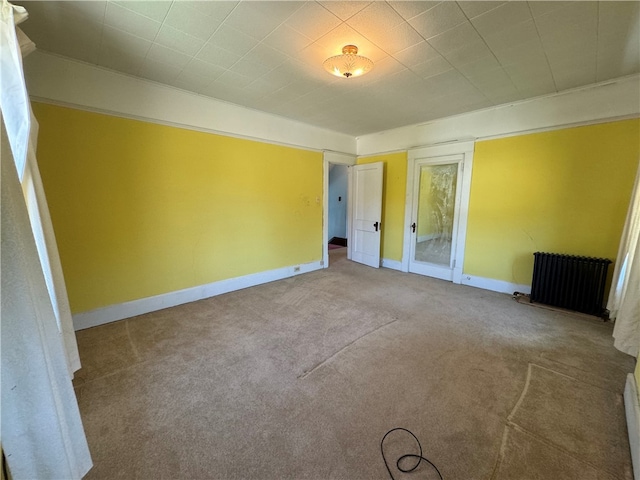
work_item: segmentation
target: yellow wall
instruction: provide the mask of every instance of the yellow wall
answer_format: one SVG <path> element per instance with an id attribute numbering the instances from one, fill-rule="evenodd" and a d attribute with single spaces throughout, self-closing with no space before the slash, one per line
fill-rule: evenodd
<path id="1" fill-rule="evenodd" d="M 383 197 L 382 214 L 382 228 L 381 251 L 382 258 L 398 261 L 402 260 L 404 224 L 404 214 L 406 190 L 407 164 L 407 152 L 402 152 L 369 157 L 359 157 L 356 164 L 362 164 L 380 162 L 384 163 Z"/>
<path id="2" fill-rule="evenodd" d="M 41 172 L 59 248 L 72 310 L 75 313 L 257 272 L 320 260 L 322 255 L 322 153 L 308 151 L 182 129 L 37 103 L 32 106 L 40 125 L 38 155 Z"/>
<path id="3" fill-rule="evenodd" d="M 615 260 L 640 154 L 640 119 L 615 122 L 479 142 L 475 146 L 464 268 L 466 274 L 530 285 L 533 266 L 533 252 L 542 251 L 603 257 Z"/>

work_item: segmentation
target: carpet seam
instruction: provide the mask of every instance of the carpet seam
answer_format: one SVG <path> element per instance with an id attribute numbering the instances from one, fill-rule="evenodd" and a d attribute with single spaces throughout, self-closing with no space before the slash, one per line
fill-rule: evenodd
<path id="1" fill-rule="evenodd" d="M 590 372 L 566 363 L 546 357 L 543 352 L 539 356 L 541 359 L 557 364 L 561 365 L 589 374 Z M 618 393 L 618 391 L 590 383 L 576 377 L 572 377 L 572 376 L 568 374 L 564 374 L 564 375 L 592 386 L 606 390 L 612 393 Z M 546 368 L 551 371 L 561 374 L 563 374 L 562 372 L 558 372 L 548 367 L 545 367 L 541 365 L 535 364 L 543 368 Z"/>
<path id="2" fill-rule="evenodd" d="M 389 325 L 398 321 L 398 319 L 391 320 L 392 321 L 382 325 L 358 337 L 351 342 L 347 344 L 327 358 L 316 365 L 310 370 L 305 372 L 298 376 L 298 379 L 303 379 L 305 378 L 323 365 L 328 362 L 339 354 L 343 351 L 357 342 L 361 339 Z"/>
<path id="3" fill-rule="evenodd" d="M 540 443 L 558 451 L 581 463 L 585 464 L 591 467 L 596 471 L 605 473 L 619 480 L 624 480 L 616 474 L 600 467 L 582 458 L 578 457 L 573 453 L 545 438 L 529 430 L 514 422 L 509 421 L 508 429 L 510 427 L 532 438 Z"/>
<path id="4" fill-rule="evenodd" d="M 74 389 L 77 389 L 101 379 L 108 378 L 121 373 L 128 370 L 138 367 L 144 364 L 153 362 L 153 358 L 149 360 L 141 360 L 136 363 L 129 365 L 113 371 L 104 375 L 98 376 L 82 382 L 81 384 L 74 386 Z"/>
<path id="5" fill-rule="evenodd" d="M 565 377 L 592 387 L 611 393 L 618 394 L 618 392 L 613 391 L 607 388 L 590 383 L 583 380 L 562 372 L 557 371 L 551 368 L 531 362 L 529 364 L 548 371 Z M 560 362 L 555 362 L 562 365 L 566 365 Z M 553 361 L 552 359 L 548 361 Z M 587 373 L 589 372 L 584 372 Z"/>
<path id="6" fill-rule="evenodd" d="M 129 326 L 129 319 L 125 320 L 125 327 L 128 339 L 135 357 L 138 362 L 142 359 L 141 358 L 137 348 L 134 343 L 132 338 Z"/>
<path id="7" fill-rule="evenodd" d="M 577 457 L 573 454 L 560 446 L 541 436 L 528 430 L 514 421 L 513 418 L 526 396 L 531 382 L 532 372 L 532 367 L 537 367 L 575 381 L 581 382 L 587 385 L 609 392 L 609 390 L 604 388 L 593 385 L 571 376 L 544 366 L 529 361 L 527 371 L 527 376 L 523 390 L 516 404 L 507 418 L 507 422 L 505 429 L 506 434 L 503 434 L 503 440 L 500 451 L 500 455 L 495 469 L 491 478 L 489 479 L 493 480 L 504 458 L 504 449 L 508 435 L 508 430 L 510 427 L 537 440 L 541 443 L 547 446 L 555 449 L 567 455 L 577 461 L 588 465 L 598 471 L 603 472 L 617 479 L 621 480 L 620 476 L 605 469 L 600 468 L 589 462 Z"/>

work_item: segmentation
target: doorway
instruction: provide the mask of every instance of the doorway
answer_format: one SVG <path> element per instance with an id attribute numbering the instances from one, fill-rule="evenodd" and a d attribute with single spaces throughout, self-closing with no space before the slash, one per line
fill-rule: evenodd
<path id="1" fill-rule="evenodd" d="M 337 164 L 329 164 L 328 206 L 328 246 L 329 250 L 347 246 L 347 208 L 348 186 L 348 166 Z"/>
<path id="2" fill-rule="evenodd" d="M 348 224 L 349 218 L 348 212 L 349 204 L 349 196 L 348 167 L 356 164 L 356 156 L 347 154 L 325 151 L 323 155 L 323 227 L 322 250 L 322 264 L 324 268 L 329 268 L 328 242 L 333 238 L 329 236 L 329 223 L 335 221 L 340 224 L 340 219 L 333 218 L 337 215 L 331 215 L 330 208 L 330 194 L 329 190 L 330 182 L 329 183 L 332 167 L 340 167 L 344 168 L 347 176 L 347 181 L 346 192 L 344 196 L 337 194 L 342 198 L 337 203 L 344 205 L 346 222 L 345 231 L 345 238 L 348 245 L 349 241 L 349 228 Z"/>
<path id="3" fill-rule="evenodd" d="M 417 149 L 409 152 L 407 183 L 407 201 L 405 207 L 405 229 L 403 256 L 403 271 L 416 273 L 457 283 L 461 283 L 466 235 L 467 214 L 470 188 L 473 148 L 473 142 L 457 142 L 453 144 Z"/>

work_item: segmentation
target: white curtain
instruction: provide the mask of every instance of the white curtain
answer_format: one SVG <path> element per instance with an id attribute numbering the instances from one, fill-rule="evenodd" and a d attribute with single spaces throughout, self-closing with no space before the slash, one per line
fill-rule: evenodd
<path id="1" fill-rule="evenodd" d="M 640 165 L 639 165 L 619 249 L 610 293 L 607 308 L 610 312 L 610 318 L 615 319 L 614 332 L 614 345 L 620 350 L 637 357 L 640 349 Z"/>
<path id="2" fill-rule="evenodd" d="M 72 374 L 80 365 L 58 253 L 35 156 L 35 139 L 37 135 L 37 123 L 33 121 L 23 76 L 20 44 L 33 48 L 23 34 L 18 41 L 14 20 L 27 17 L 24 9 L 10 5 L 6 0 L 0 0 L 0 104 L 2 115 L 1 162 L 1 300 L 2 312 L 0 336 L 1 344 L 1 427 L 2 445 L 12 479 L 58 478 L 71 479 L 80 478 L 90 469 L 92 464 L 71 380 Z"/>

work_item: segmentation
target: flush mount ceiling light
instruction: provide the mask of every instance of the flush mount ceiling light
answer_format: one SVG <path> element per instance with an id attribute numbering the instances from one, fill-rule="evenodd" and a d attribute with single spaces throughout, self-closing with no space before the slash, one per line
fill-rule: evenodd
<path id="1" fill-rule="evenodd" d="M 360 76 L 370 71 L 373 67 L 373 62 L 369 59 L 363 56 L 357 55 L 358 49 L 356 45 L 345 45 L 342 50 L 342 54 L 328 58 L 323 63 L 325 70 L 336 76 L 346 78 Z"/>

